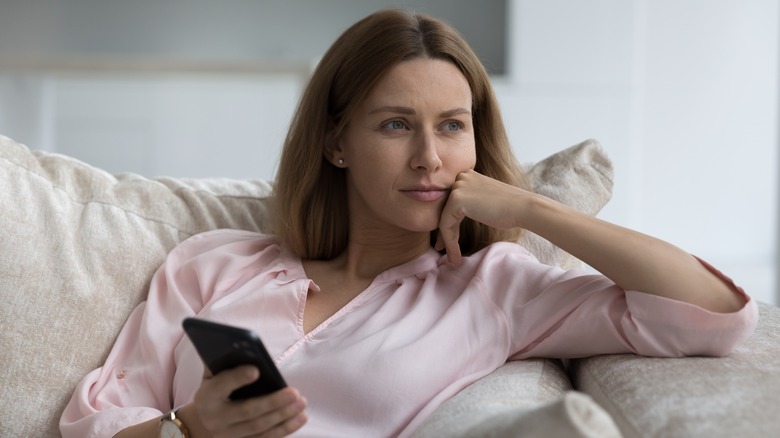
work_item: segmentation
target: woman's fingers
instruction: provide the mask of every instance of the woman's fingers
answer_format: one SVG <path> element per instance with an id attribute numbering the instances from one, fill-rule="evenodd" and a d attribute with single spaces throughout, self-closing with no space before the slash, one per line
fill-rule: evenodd
<path id="1" fill-rule="evenodd" d="M 231 393 L 235 390 L 256 381 L 260 376 L 259 371 L 255 366 L 249 365 L 245 365 L 221 372 L 215 376 L 210 376 L 210 374 L 204 374 L 204 379 L 201 385 L 207 385 L 210 391 L 214 395 L 216 399 L 228 399 Z"/>
<path id="2" fill-rule="evenodd" d="M 244 400 L 230 400 L 229 396 L 233 391 L 254 381 L 259 377 L 259 372 L 255 366 L 244 366 L 224 371 L 211 378 L 206 374 L 200 388 L 196 394 L 194 402 L 201 424 L 216 437 L 284 436 L 300 428 L 307 420 L 305 413 L 306 401 L 295 389 L 288 387 L 268 395 Z"/>
<path id="3" fill-rule="evenodd" d="M 518 212 L 522 209 L 521 205 L 527 193 L 523 190 L 480 174 L 475 171 L 472 170 L 459 174 L 452 186 L 449 196 L 441 214 L 439 225 L 439 234 L 436 245 L 437 250 L 445 249 L 451 263 L 459 263 L 461 259 L 460 249 L 458 243 L 461 222 L 467 217 L 494 228 L 507 229 L 519 226 Z"/>
<path id="4" fill-rule="evenodd" d="M 451 193 L 449 198 L 441 214 L 439 225 L 439 231 L 437 239 L 437 250 L 445 249 L 450 263 L 459 264 L 461 260 L 461 254 L 459 244 L 460 224 L 466 216 L 457 207 L 457 202 L 452 201 L 453 194 Z"/>
<path id="5" fill-rule="evenodd" d="M 230 436 L 256 436 L 271 437 L 288 435 L 301 427 L 308 421 L 305 412 L 308 403 L 295 389 L 287 388 L 271 395 L 243 401 L 245 405 L 239 408 L 245 420 L 234 424 L 230 430 Z"/>

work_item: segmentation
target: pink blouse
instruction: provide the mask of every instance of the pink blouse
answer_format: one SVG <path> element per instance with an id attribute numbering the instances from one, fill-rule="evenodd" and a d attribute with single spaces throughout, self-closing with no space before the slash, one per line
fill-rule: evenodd
<path id="1" fill-rule="evenodd" d="M 154 276 L 147 301 L 138 306 L 130 316 L 104 366 L 88 374 L 78 386 L 60 421 L 63 437 L 109 437 L 129 426 L 157 417 L 172 408 L 190 402 L 202 379 L 203 365 L 181 327 L 183 318 L 194 316 L 253 329 L 260 335 L 288 384 L 298 389 L 308 399 L 308 422 L 295 436 L 404 436 L 413 432 L 423 420 L 447 399 L 509 360 L 533 357 L 579 357 L 598 354 L 631 352 L 651 356 L 726 355 L 753 332 L 759 315 L 752 299 L 738 312 L 720 315 L 685 303 L 620 288 L 604 276 L 581 271 L 567 271 L 541 264 L 517 243 L 497 243 L 465 259 L 461 266 L 452 266 L 434 250 L 377 276 L 366 290 L 311 332 L 304 333 L 302 322 L 308 292 L 319 293 L 319 287 L 308 279 L 300 261 L 270 236 L 235 230 L 220 230 L 193 236 L 174 249 Z M 705 263 L 705 266 L 744 295 L 729 279 Z"/>

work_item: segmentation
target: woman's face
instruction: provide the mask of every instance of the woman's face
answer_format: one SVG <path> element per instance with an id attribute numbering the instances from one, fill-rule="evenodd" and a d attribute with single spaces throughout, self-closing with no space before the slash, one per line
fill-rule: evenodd
<path id="1" fill-rule="evenodd" d="M 395 228 L 415 232 L 429 232 L 437 228 L 440 214 L 457 175 L 474 167 L 476 162 L 475 139 L 472 118 L 471 91 L 466 79 L 456 66 L 448 61 L 420 58 L 399 63 L 383 77 L 363 102 L 358 105 L 354 116 L 345 128 L 331 159 L 335 164 L 342 157 L 346 169 L 350 216 L 353 226 L 362 224 L 371 229 Z"/>

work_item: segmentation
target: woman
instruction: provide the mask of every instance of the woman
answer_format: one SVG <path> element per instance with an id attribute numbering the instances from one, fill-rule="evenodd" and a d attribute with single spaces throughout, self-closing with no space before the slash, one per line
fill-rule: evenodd
<path id="1" fill-rule="evenodd" d="M 367 17 L 348 29 L 325 54 L 305 91 L 285 143 L 276 186 L 274 236 L 224 230 L 194 236 L 173 250 L 153 279 L 148 300 L 131 315 L 105 365 L 83 379 L 60 423 L 64 436 L 157 436 L 162 423 L 193 436 L 283 436 L 297 431 L 304 436 L 393 436 L 410 434 L 443 401 L 510 359 L 534 357 L 572 357 L 623 352 L 657 356 L 725 355 L 750 335 L 757 321 L 756 304 L 717 270 L 670 244 L 588 216 L 528 191 L 511 152 L 487 75 L 474 54 L 453 29 L 430 17 L 386 10 Z M 254 329 L 261 335 L 290 387 L 267 396 L 238 402 L 227 399 L 233 390 L 259 378 L 257 369 L 242 366 L 210 377 L 182 332 L 180 322 L 190 315 Z M 515 242 L 521 229 L 533 231 L 589 264 L 604 275 L 562 270 L 541 264 Z"/>

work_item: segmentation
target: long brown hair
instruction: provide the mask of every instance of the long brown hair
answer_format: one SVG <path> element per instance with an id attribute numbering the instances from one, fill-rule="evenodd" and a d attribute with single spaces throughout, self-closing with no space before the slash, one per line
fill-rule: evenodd
<path id="1" fill-rule="evenodd" d="M 475 171 L 509 184 L 525 188 L 527 183 L 511 150 L 495 96 L 486 71 L 464 39 L 450 26 L 429 16 L 397 10 L 388 10 L 375 13 L 354 24 L 342 34 L 328 50 L 316 68 L 303 94 L 286 138 L 276 179 L 273 212 L 273 231 L 295 254 L 305 259 L 331 259 L 345 250 L 348 238 L 348 219 L 345 171 L 327 162 L 323 153 L 328 142 L 335 142 L 353 115 L 355 109 L 382 76 L 400 62 L 422 57 L 449 61 L 458 67 L 471 87 L 477 160 Z M 496 241 L 517 239 L 520 230 L 497 230 L 466 218 L 461 225 L 460 242 L 462 254 L 471 254 Z"/>

